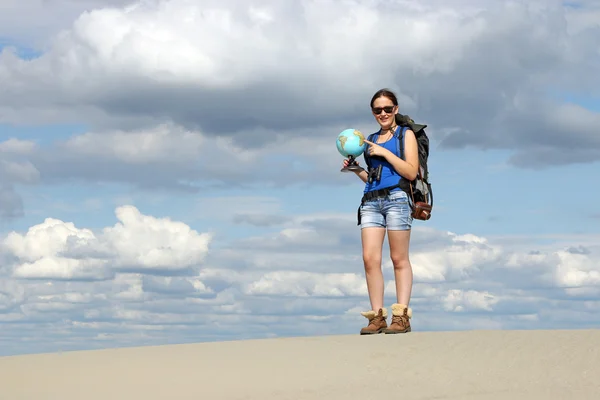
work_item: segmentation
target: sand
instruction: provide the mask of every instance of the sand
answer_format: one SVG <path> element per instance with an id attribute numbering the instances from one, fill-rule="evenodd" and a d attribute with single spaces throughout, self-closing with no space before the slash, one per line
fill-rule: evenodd
<path id="1" fill-rule="evenodd" d="M 227 400 L 311 400 L 386 399 L 537 400 L 596 400 L 600 398 L 600 330 L 566 330 L 560 331 L 500 331 L 414 332 L 402 335 L 361 336 L 357 335 L 274 339 L 161 346 L 0 357 L 0 399 L 5 400 L 121 400 L 186 399 Z"/>

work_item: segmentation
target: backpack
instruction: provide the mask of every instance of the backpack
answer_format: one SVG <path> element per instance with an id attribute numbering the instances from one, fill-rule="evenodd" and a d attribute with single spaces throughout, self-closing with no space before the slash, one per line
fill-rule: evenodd
<path id="1" fill-rule="evenodd" d="M 420 167 L 416 178 L 412 182 L 402 178 L 400 183 L 393 187 L 398 187 L 405 191 L 410 197 L 412 201 L 411 206 L 413 210 L 412 215 L 414 219 L 427 220 L 431 217 L 431 212 L 433 205 L 433 194 L 429 178 L 428 162 L 429 152 L 429 139 L 425 131 L 427 125 L 417 124 L 408 115 L 396 114 L 395 119 L 398 126 L 402 128 L 401 135 L 394 134 L 397 140 L 398 153 L 403 160 L 404 158 L 404 133 L 407 128 L 411 129 L 415 135 L 418 147 L 418 156 Z M 363 156 L 368 167 L 371 168 L 370 158 L 365 151 Z M 374 136 L 378 133 L 374 133 L 369 136 L 368 140 L 373 141 Z"/>

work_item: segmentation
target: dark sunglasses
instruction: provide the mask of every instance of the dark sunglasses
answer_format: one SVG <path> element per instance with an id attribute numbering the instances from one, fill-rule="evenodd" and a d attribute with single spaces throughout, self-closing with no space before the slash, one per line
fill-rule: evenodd
<path id="1" fill-rule="evenodd" d="M 392 113 L 394 108 L 394 106 L 388 106 L 384 107 L 378 107 L 372 108 L 373 112 L 377 115 L 381 114 L 382 111 L 384 111 L 388 114 Z"/>

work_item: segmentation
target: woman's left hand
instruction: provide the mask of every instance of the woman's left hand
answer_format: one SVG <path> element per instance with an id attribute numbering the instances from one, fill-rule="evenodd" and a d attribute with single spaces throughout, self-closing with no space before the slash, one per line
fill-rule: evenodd
<path id="1" fill-rule="evenodd" d="M 369 156 L 376 156 L 385 157 L 386 155 L 389 151 L 385 148 L 375 143 L 369 141 L 365 139 L 364 142 L 368 144 L 369 144 L 369 148 L 365 151 L 367 151 Z"/>

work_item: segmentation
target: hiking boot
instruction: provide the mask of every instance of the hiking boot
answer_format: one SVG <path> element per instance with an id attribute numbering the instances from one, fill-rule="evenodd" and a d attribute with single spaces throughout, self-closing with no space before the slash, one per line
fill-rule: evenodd
<path id="1" fill-rule="evenodd" d="M 401 304 L 394 304 L 391 306 L 392 312 L 392 321 L 389 327 L 384 330 L 384 333 L 389 334 L 404 333 L 411 332 L 410 319 L 412 316 L 412 310 L 405 305 Z"/>
<path id="2" fill-rule="evenodd" d="M 365 317 L 369 320 L 369 325 L 361 329 L 360 333 L 361 335 L 376 334 L 381 333 L 387 326 L 386 317 L 387 319 L 387 310 L 384 308 L 380 308 L 377 314 L 373 311 L 361 312 L 361 315 Z"/>

